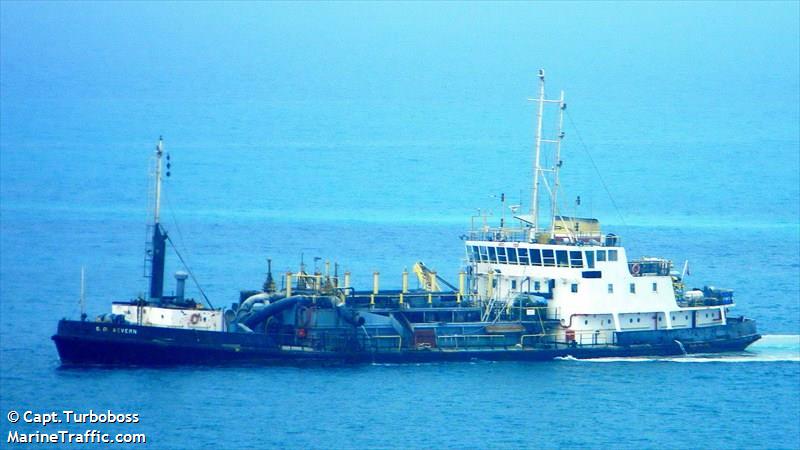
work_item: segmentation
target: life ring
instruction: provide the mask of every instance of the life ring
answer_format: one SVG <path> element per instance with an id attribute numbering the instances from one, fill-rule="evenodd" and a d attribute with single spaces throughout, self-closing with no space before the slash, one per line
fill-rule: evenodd
<path id="1" fill-rule="evenodd" d="M 190 318 L 190 322 L 192 325 L 196 325 L 200 320 L 200 314 L 198 313 L 194 313 Z"/>
<path id="2" fill-rule="evenodd" d="M 635 275 L 638 275 L 640 271 L 640 266 L 638 263 L 634 263 L 631 267 L 631 273 Z"/>

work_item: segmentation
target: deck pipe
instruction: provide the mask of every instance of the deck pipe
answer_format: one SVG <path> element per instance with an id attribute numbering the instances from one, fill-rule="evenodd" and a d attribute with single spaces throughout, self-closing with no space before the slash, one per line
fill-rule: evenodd
<path id="1" fill-rule="evenodd" d="M 246 326 L 251 329 L 267 320 L 269 318 L 282 311 L 294 306 L 308 306 L 314 304 L 324 307 L 331 307 L 333 303 L 331 297 L 314 297 L 302 295 L 288 297 L 274 302 L 247 317 L 241 322 Z"/>
<path id="2" fill-rule="evenodd" d="M 336 307 L 337 314 L 343 321 L 355 327 L 360 327 L 364 325 L 365 321 L 364 317 L 360 316 L 359 313 L 348 307 L 342 304 Z"/>

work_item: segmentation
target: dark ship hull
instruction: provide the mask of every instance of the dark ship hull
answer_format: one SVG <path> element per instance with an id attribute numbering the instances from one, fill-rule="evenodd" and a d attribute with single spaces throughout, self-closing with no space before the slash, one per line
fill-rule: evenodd
<path id="1" fill-rule="evenodd" d="M 352 327 L 328 330 L 316 334 L 312 329 L 302 338 L 295 333 L 279 336 L 257 333 L 205 331 L 83 321 L 61 320 L 53 337 L 63 366 L 95 365 L 140 365 L 144 366 L 241 363 L 250 364 L 302 363 L 408 363 L 474 361 L 543 361 L 570 357 L 581 359 L 612 357 L 658 356 L 741 351 L 759 338 L 753 320 L 732 318 L 723 326 L 670 330 L 618 332 L 614 343 L 590 344 L 539 342 L 522 345 L 509 343 L 519 341 L 519 334 L 507 334 L 500 344 L 456 347 L 448 346 L 415 345 L 390 347 L 376 345 Z"/>
<path id="2" fill-rule="evenodd" d="M 419 261 L 413 267 L 421 288 L 408 289 L 408 271 L 404 270 L 401 290 L 379 290 L 379 273 L 374 271 L 372 291 L 356 291 L 350 287 L 348 271 L 340 281 L 337 265 L 307 274 L 302 259 L 299 273 L 286 272 L 276 284 L 268 261 L 267 278 L 261 290 L 241 291 L 239 301 L 229 309 L 215 308 L 201 290 L 207 307 L 184 296 L 185 283 L 191 272 L 176 272 L 175 296 L 164 295 L 165 245 L 172 242 L 159 221 L 163 147 L 160 139 L 156 148 L 154 216 L 145 257 L 150 285 L 147 297 L 112 304 L 112 313 L 99 316 L 94 321 L 62 319 L 53 338 L 63 365 L 143 365 L 310 362 L 351 363 L 392 363 L 470 361 L 535 361 L 568 358 L 655 356 L 740 351 L 760 338 L 753 320 L 729 317 L 733 291 L 709 287 L 684 292 L 683 274 L 671 273 L 672 261 L 656 257 L 629 261 L 615 234 L 601 235 L 598 220 L 557 216 L 553 196 L 551 228 L 538 227 L 538 202 L 532 202 L 532 222 L 520 217 L 520 228 L 482 226 L 465 235 L 468 265 L 459 274 L 458 287 L 451 285 Z M 544 97 L 544 74 L 540 70 L 539 131 Z M 535 181 L 539 173 L 539 146 L 541 135 L 537 135 Z M 440 289 L 439 281 L 452 290 Z"/>

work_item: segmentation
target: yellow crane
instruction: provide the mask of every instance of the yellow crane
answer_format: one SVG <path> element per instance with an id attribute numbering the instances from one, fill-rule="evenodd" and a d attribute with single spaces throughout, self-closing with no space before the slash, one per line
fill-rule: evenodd
<path id="1" fill-rule="evenodd" d="M 454 291 L 458 290 L 452 285 L 439 276 L 436 272 L 427 267 L 422 261 L 418 261 L 413 265 L 413 270 L 416 275 L 423 290 L 430 292 L 438 292 L 442 290 L 439 285 L 439 281 Z"/>

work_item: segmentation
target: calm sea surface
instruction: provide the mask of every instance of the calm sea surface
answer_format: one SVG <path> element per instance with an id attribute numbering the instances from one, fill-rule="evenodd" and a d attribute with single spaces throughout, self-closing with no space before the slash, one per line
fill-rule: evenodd
<path id="1" fill-rule="evenodd" d="M 625 8 L 585 4 L 363 5 L 359 4 L 177 5 L 0 4 L 0 443 L 10 431 L 55 431 L 34 425 L 11 425 L 4 419 L 8 410 L 136 412 L 142 419 L 136 426 L 104 426 L 102 432 L 147 432 L 148 448 L 528 448 L 800 448 L 800 92 L 797 3 L 626 4 Z M 546 67 L 551 97 L 565 89 L 568 105 L 561 201 L 567 213 L 599 217 L 605 231 L 620 234 L 630 254 L 690 261 L 689 285 L 735 288 L 738 314 L 754 317 L 764 338 L 742 353 L 704 357 L 611 359 L 525 364 L 516 363 L 147 369 L 61 369 L 51 338 L 60 317 L 77 317 L 80 266 L 87 270 L 87 310 L 92 316 L 109 310 L 111 301 L 131 298 L 146 290 L 142 270 L 147 212 L 147 165 L 158 136 L 163 134 L 172 163 L 162 219 L 211 300 L 219 307 L 237 300 L 239 290 L 261 287 L 269 256 L 278 272 L 297 269 L 302 254 L 310 266 L 316 257 L 338 262 L 363 287 L 378 269 L 384 288 L 400 287 L 400 272 L 419 259 L 454 280 L 465 256 L 460 238 L 479 209 L 500 218 L 499 193 L 528 208 L 534 109 L 535 71 Z M 167 271 L 181 269 L 173 256 Z"/>

